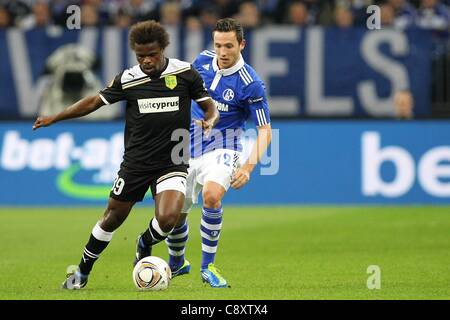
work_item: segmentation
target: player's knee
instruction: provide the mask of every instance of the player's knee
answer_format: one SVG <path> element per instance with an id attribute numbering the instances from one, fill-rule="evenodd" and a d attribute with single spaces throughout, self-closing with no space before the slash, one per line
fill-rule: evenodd
<path id="1" fill-rule="evenodd" d="M 220 208 L 221 204 L 221 195 L 213 191 L 207 190 L 206 189 L 203 193 L 203 203 L 204 207 L 209 208 L 215 209 Z"/>
<path id="2" fill-rule="evenodd" d="M 160 227 L 163 232 L 170 232 L 175 226 L 180 216 L 180 213 L 172 210 L 167 210 L 164 212 L 160 213 L 157 219 L 158 223 Z"/>

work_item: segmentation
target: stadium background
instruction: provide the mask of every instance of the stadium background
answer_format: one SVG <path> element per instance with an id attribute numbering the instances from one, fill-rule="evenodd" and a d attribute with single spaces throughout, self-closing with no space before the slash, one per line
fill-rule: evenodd
<path id="1" fill-rule="evenodd" d="M 448 278 L 439 271 L 450 262 L 448 253 L 439 250 L 449 247 L 447 208 L 450 201 L 450 129 L 448 122 L 450 107 L 450 14 L 448 1 L 421 0 L 413 1 L 394 0 L 378 1 L 365 0 L 245 1 L 222 0 L 212 1 L 143 1 L 139 0 L 81 1 L 3 1 L 0 5 L 0 163 L 2 234 L 13 234 L 26 223 L 39 224 L 43 221 L 70 221 L 83 218 L 76 244 L 71 246 L 70 261 L 77 258 L 77 247 L 81 248 L 89 227 L 99 217 L 122 157 L 123 104 L 105 107 L 86 119 L 62 123 L 32 133 L 31 128 L 35 116 L 59 111 L 82 96 L 99 90 L 121 70 L 137 62 L 127 46 L 127 28 L 136 21 L 156 18 L 166 26 L 172 39 L 166 55 L 190 61 L 204 48 L 211 48 L 211 28 L 219 17 L 234 16 L 244 24 L 247 45 L 242 55 L 255 69 L 266 84 L 275 135 L 269 154 L 255 171 L 244 191 L 230 191 L 223 202 L 229 209 L 230 237 L 236 222 L 236 236 L 245 239 L 239 219 L 263 216 L 261 234 L 273 231 L 278 224 L 291 223 L 292 233 L 284 233 L 287 243 L 299 241 L 301 248 L 312 240 L 298 235 L 312 220 L 318 224 L 334 222 L 326 235 L 319 227 L 311 236 L 326 240 L 336 229 L 356 235 L 347 242 L 371 241 L 355 231 L 366 217 L 376 221 L 373 232 L 392 232 L 392 239 L 378 242 L 380 251 L 400 243 L 394 234 L 421 247 L 419 239 L 427 239 L 426 251 L 435 258 L 435 264 L 414 269 L 418 277 L 429 271 L 439 285 L 430 291 L 421 288 L 404 295 L 390 292 L 377 298 L 409 298 L 449 297 Z M 243 295 L 236 298 L 370 298 L 364 281 L 365 267 L 361 267 L 362 290 L 337 294 L 331 290 L 316 295 L 306 290 L 262 296 Z M 41 291 L 27 295 L 15 286 L 0 291 L 2 298 L 52 298 Z M 381 10 L 381 30 L 368 30 L 367 6 L 377 4 Z M 81 10 L 80 28 L 69 29 L 67 24 L 73 12 L 65 10 L 75 3 Z M 4 279 L 11 277 L 21 259 L 4 258 L 2 265 Z M 153 203 L 148 199 L 137 209 L 141 227 L 149 217 L 148 208 Z M 5 255 L 14 247 L 11 235 L 1 245 Z M 395 220 L 401 225 L 407 220 L 415 226 L 395 228 Z M 129 252 L 134 235 L 128 234 Z M 58 262 L 64 266 L 70 262 L 68 258 Z M 192 251 L 197 242 L 192 235 Z M 57 231 L 48 228 L 48 236 Z M 225 224 L 224 247 L 227 237 Z M 98 209 L 80 209 L 92 206 Z M 419 257 L 423 251 L 414 251 Z"/>

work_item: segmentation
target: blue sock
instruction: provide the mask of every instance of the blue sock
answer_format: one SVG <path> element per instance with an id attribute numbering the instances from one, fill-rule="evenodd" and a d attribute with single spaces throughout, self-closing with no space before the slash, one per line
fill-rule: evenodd
<path id="1" fill-rule="evenodd" d="M 214 263 L 216 253 L 222 224 L 222 218 L 223 212 L 222 207 L 215 209 L 208 208 L 202 207 L 202 213 L 201 224 L 200 229 L 202 241 L 202 258 L 201 269 L 206 269 L 209 263 Z"/>
<path id="2" fill-rule="evenodd" d="M 188 234 L 189 228 L 188 228 L 187 219 L 184 224 L 180 226 L 173 229 L 166 239 L 166 243 L 168 247 L 169 255 L 169 265 L 172 270 L 178 269 L 184 262 L 184 255 L 185 251 L 186 243 L 188 239 Z"/>

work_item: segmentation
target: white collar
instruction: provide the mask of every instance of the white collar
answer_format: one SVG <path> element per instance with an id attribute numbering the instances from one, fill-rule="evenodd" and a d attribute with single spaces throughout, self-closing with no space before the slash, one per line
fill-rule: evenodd
<path id="1" fill-rule="evenodd" d="M 219 69 L 217 62 L 217 56 L 218 55 L 214 56 L 212 63 L 213 69 L 216 73 L 223 75 L 221 76 L 227 76 L 232 74 L 236 72 L 242 68 L 244 66 L 245 62 L 241 54 L 240 53 L 239 59 L 236 64 L 229 68 L 225 69 Z"/>

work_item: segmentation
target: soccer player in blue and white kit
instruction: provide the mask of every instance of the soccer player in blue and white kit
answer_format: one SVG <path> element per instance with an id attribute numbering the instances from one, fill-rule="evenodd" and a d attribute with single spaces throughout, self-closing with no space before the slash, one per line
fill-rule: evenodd
<path id="1" fill-rule="evenodd" d="M 242 26 L 235 19 L 227 18 L 218 21 L 213 31 L 214 51 L 204 50 L 194 61 L 193 65 L 203 78 L 204 82 L 220 113 L 220 119 L 215 128 L 217 133 L 205 138 L 200 130 L 204 112 L 195 102 L 192 107 L 191 140 L 191 157 L 189 165 L 186 196 L 181 218 L 166 240 L 169 250 L 169 263 L 174 276 L 189 273 L 190 263 L 184 259 L 185 247 L 188 236 L 187 214 L 197 199 L 198 193 L 202 192 L 203 204 L 200 230 L 202 243 L 201 275 L 203 282 L 209 283 L 211 287 L 228 287 L 227 282 L 214 265 L 222 223 L 223 210 L 221 201 L 230 186 L 238 190 L 247 183 L 254 168 L 269 146 L 271 138 L 271 130 L 269 110 L 264 85 L 252 67 L 245 63 L 241 55 L 245 45 Z M 251 117 L 258 129 L 256 141 L 245 163 L 241 163 L 242 146 L 238 135 L 245 127 L 247 119 Z"/>

